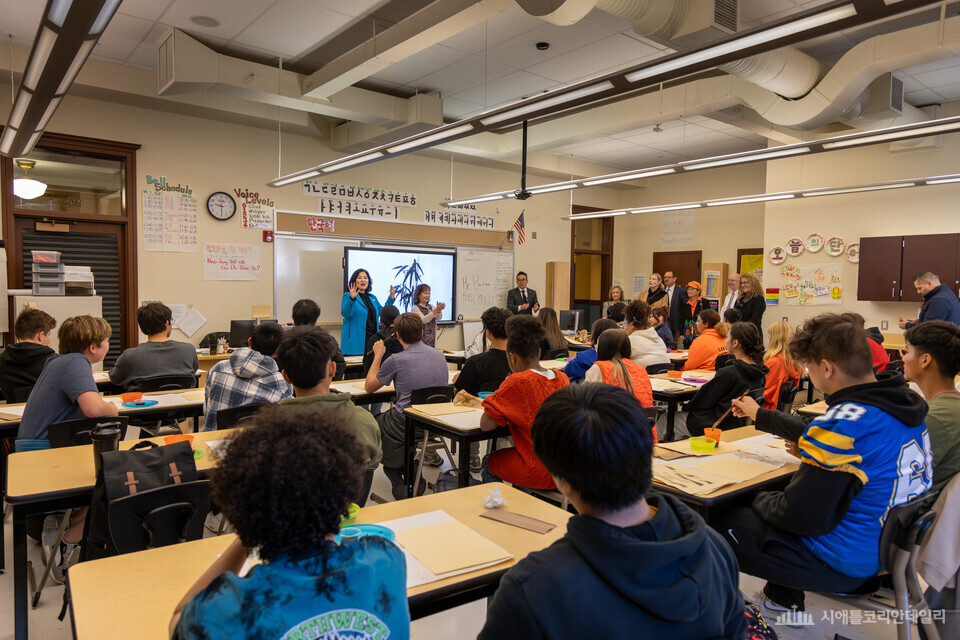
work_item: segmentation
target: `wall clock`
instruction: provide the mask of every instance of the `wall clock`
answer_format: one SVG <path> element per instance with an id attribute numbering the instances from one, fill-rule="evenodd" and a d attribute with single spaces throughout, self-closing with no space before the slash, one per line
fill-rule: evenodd
<path id="1" fill-rule="evenodd" d="M 206 208 L 208 213 L 217 220 L 226 221 L 233 217 L 236 212 L 237 208 L 236 202 L 232 196 L 225 192 L 215 192 L 208 197 L 206 204 Z"/>

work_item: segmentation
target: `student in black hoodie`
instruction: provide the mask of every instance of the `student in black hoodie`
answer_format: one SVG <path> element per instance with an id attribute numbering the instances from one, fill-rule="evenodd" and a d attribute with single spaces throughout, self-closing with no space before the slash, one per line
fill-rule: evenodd
<path id="1" fill-rule="evenodd" d="M 379 321 L 379 331 L 368 339 L 365 346 L 363 358 L 363 373 L 365 377 L 371 366 L 374 358 L 373 345 L 383 339 L 386 350 L 381 363 L 392 355 L 403 351 L 403 347 L 396 336 L 396 330 L 393 323 L 400 314 L 399 309 L 393 305 L 384 305 L 381 310 Z"/>
<path id="2" fill-rule="evenodd" d="M 20 313 L 15 322 L 14 333 L 18 342 L 7 346 L 0 355 L 0 389 L 7 403 L 16 402 L 14 392 L 17 388 L 33 386 L 39 377 L 48 358 L 56 354 L 50 346 L 52 330 L 56 327 L 56 320 L 45 312 L 38 309 L 27 309 Z"/>
<path id="3" fill-rule="evenodd" d="M 738 588 L 738 568 L 728 545 L 696 514 L 673 497 L 647 493 L 652 483 L 652 433 L 640 403 L 628 391 L 595 382 L 566 386 L 550 396 L 539 408 L 532 429 L 534 449 L 561 491 L 580 512 L 568 521 L 566 535 L 543 551 L 532 553 L 512 568 L 500 582 L 478 640 L 526 640 L 572 638 L 669 638 L 673 640 L 712 638 L 744 638 L 747 631 L 744 602 Z"/>
<path id="4" fill-rule="evenodd" d="M 924 401 L 907 387 L 900 373 L 873 374 L 871 351 L 863 328 L 846 314 L 825 314 L 807 321 L 789 342 L 791 355 L 807 366 L 812 383 L 824 393 L 829 410 L 806 426 L 799 417 L 761 408 L 751 399 L 733 400 L 735 414 L 754 418 L 757 428 L 787 438 L 799 453 L 800 467 L 784 490 L 760 493 L 749 508 L 735 509 L 713 523 L 734 549 L 743 572 L 767 579 L 764 604 L 774 611 L 804 610 L 804 590 L 850 593 L 861 589 L 880 570 L 879 539 L 888 510 L 928 491 L 932 480 L 930 440 L 924 422 L 927 407 Z"/>
<path id="5" fill-rule="evenodd" d="M 737 398 L 747 392 L 757 391 L 762 396 L 766 381 L 767 368 L 763 363 L 764 350 L 760 331 L 753 323 L 739 322 L 731 326 L 727 336 L 726 349 L 734 358 L 728 365 L 717 370 L 714 377 L 700 388 L 691 401 L 685 407 L 683 412 L 687 414 L 686 428 L 691 436 L 703 436 L 705 428 L 709 428 L 729 409 L 732 399 Z M 723 429 L 740 427 L 739 419 L 730 412 L 718 426 Z"/>

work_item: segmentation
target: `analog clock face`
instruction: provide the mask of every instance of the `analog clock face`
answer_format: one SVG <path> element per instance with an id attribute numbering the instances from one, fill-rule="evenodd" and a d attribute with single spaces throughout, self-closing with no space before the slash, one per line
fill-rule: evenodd
<path id="1" fill-rule="evenodd" d="M 236 202 L 230 194 L 223 192 L 216 192 L 209 196 L 206 207 L 209 214 L 219 220 L 229 220 L 236 212 Z"/>

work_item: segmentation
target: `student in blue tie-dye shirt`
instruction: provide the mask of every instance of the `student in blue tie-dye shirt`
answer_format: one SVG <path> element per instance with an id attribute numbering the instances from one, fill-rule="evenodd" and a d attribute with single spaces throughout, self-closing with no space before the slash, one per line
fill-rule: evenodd
<path id="1" fill-rule="evenodd" d="M 368 536 L 350 544 L 338 544 L 335 539 L 340 519 L 359 490 L 366 453 L 349 428 L 329 413 L 315 407 L 268 406 L 259 411 L 252 424 L 234 436 L 212 478 L 213 498 L 236 529 L 239 538 L 217 559 L 177 605 L 170 624 L 171 638 L 183 640 L 247 639 L 314 639 L 403 640 L 409 638 L 409 613 L 406 599 L 404 555 L 398 547 L 382 537 Z M 262 564 L 254 566 L 244 578 L 237 575 L 253 548 L 258 548 Z"/>

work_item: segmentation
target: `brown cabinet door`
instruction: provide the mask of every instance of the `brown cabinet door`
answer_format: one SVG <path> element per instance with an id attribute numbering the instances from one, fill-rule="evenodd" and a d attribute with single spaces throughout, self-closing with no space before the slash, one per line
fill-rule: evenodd
<path id="1" fill-rule="evenodd" d="M 903 241 L 902 236 L 860 238 L 860 248 L 857 299 L 864 301 L 900 301 L 901 254 Z"/>
<path id="2" fill-rule="evenodd" d="M 958 234 L 936 234 L 903 236 L 901 279 L 901 301 L 922 302 L 922 296 L 916 292 L 913 284 L 915 276 L 920 272 L 929 271 L 939 276 L 941 282 L 956 291 Z"/>

